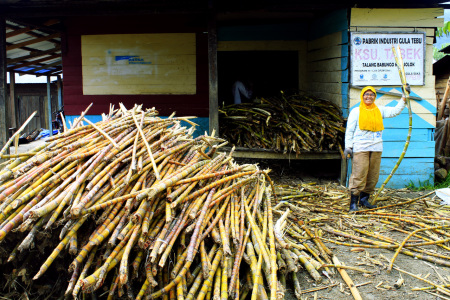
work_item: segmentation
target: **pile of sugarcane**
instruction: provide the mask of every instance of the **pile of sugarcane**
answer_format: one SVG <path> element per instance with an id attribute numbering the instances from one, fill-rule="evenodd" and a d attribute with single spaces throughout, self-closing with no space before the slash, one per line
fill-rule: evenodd
<path id="1" fill-rule="evenodd" d="M 226 106 L 219 109 L 219 120 L 221 136 L 237 147 L 268 149 L 274 151 L 286 153 L 317 152 L 328 150 L 334 151 L 340 150 L 345 129 L 343 125 L 344 121 L 339 108 L 331 102 L 299 93 L 288 95 L 281 93 L 280 97 L 261 98 L 261 103 L 247 103 Z"/>
<path id="2" fill-rule="evenodd" d="M 399 197 L 399 192 L 392 190 L 378 199 L 378 208 L 372 209 L 361 209 L 355 213 L 348 214 L 349 200 L 349 193 L 341 186 L 331 185 L 317 186 L 303 183 L 297 186 L 276 185 L 273 209 L 276 219 L 284 217 L 286 208 L 292 211 L 287 218 L 284 240 L 291 246 L 294 253 L 303 250 L 314 257 L 316 269 L 328 272 L 327 268 L 335 267 L 339 270 L 349 269 L 366 273 L 372 273 L 373 271 L 350 266 L 357 263 L 384 269 L 389 273 L 393 269 L 424 282 L 426 286 L 413 288 L 412 291 L 435 291 L 446 295 L 450 295 L 449 285 L 444 281 L 437 283 L 402 269 L 394 264 L 399 254 L 441 266 L 450 267 L 450 256 L 448 255 L 450 238 L 450 207 L 439 203 L 439 198 L 432 199 L 433 192 L 414 198 Z M 390 259 L 383 257 L 383 261 L 367 254 L 361 259 L 365 262 L 347 261 L 348 265 L 340 265 L 335 255 L 329 248 L 346 245 L 351 252 L 363 252 L 369 249 L 383 249 L 392 251 L 393 255 Z M 357 289 L 347 282 L 355 299 L 359 299 Z M 387 290 L 396 288 L 382 284 L 381 289 Z M 431 246 L 438 247 L 442 253 L 429 248 Z M 331 287 L 334 285 L 326 285 L 312 290 Z M 397 236 L 391 236 L 385 232 L 395 232 Z M 284 275 L 280 274 L 281 282 Z"/>
<path id="3" fill-rule="evenodd" d="M 272 299 L 282 296 L 283 291 L 277 277 L 276 233 L 272 216 L 270 179 L 265 171 L 259 170 L 256 165 L 236 165 L 229 154 L 216 151 L 225 143 L 222 139 L 206 135 L 193 138 L 193 128 L 181 127 L 180 121 L 191 122 L 188 117 L 160 119 L 155 109 L 145 110 L 138 106 L 128 111 L 122 106 L 117 110 L 113 110 L 99 123 L 82 126 L 80 120 L 70 130 L 48 139 L 46 144 L 26 153 L 1 156 L 10 158 L 0 172 L 0 264 L 14 265 L 11 282 L 17 282 L 19 275 L 28 286 L 33 285 L 25 279 L 31 274 L 34 280 L 51 277 L 55 270 L 55 261 L 62 262 L 69 273 L 65 293 L 76 298 L 88 293 L 108 293 L 108 299 L 123 297 L 136 299 L 155 298 L 166 295 L 180 299 L 203 299 L 212 295 L 217 299 L 238 298 L 255 291 L 267 298 L 268 293 Z M 20 265 L 24 254 L 28 253 L 29 266 Z M 278 231 L 277 245 L 284 245 Z M 7 263 L 1 257 L 8 248 Z M 31 266 L 38 262 L 38 271 Z M 282 230 L 283 225 L 278 224 L 275 228 Z M 250 267 L 244 267 L 242 257 Z"/>

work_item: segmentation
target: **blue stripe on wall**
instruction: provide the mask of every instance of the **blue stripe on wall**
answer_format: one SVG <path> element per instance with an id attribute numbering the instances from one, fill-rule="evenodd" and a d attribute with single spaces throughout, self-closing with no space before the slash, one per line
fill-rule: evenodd
<path id="1" fill-rule="evenodd" d="M 433 174 L 434 170 L 434 166 L 433 165 L 434 161 L 434 157 L 429 157 L 425 158 L 410 158 L 402 160 L 401 164 L 396 171 L 394 176 L 397 175 L 421 175 L 425 171 L 430 174 Z M 380 174 L 389 175 L 399 158 L 382 158 L 382 164 L 380 168 Z"/>
<path id="2" fill-rule="evenodd" d="M 433 179 L 434 170 L 429 176 L 421 175 L 394 175 L 385 187 L 395 189 L 399 189 L 407 187 L 412 184 L 417 187 L 425 184 L 426 183 L 434 186 L 434 177 Z M 378 189 L 382 184 L 388 176 L 388 175 L 380 175 L 379 180 L 376 186 Z"/>
<path id="3" fill-rule="evenodd" d="M 386 186 L 386 188 L 395 188 L 397 189 L 406 187 L 412 182 L 415 186 L 419 186 L 427 181 L 431 184 L 434 184 L 434 157 L 430 157 L 428 158 L 404 158 L 396 171 Z M 381 162 L 379 179 L 376 187 L 379 188 L 389 175 L 399 158 L 382 158 Z M 348 174 L 351 174 L 351 163 L 348 166 Z"/>
<path id="4" fill-rule="evenodd" d="M 384 127 L 387 128 L 407 128 L 409 125 L 409 115 L 404 113 L 401 113 L 401 114 L 393 118 L 383 119 Z M 412 120 L 413 128 L 435 128 L 435 127 L 423 119 L 418 115 L 414 113 L 412 115 Z"/>
<path id="5" fill-rule="evenodd" d="M 408 129 L 404 128 L 391 128 L 383 131 L 383 140 L 386 141 L 401 141 L 405 142 L 407 137 L 408 131 Z M 413 131 L 412 132 L 410 141 L 433 141 L 429 138 L 431 137 L 430 130 L 431 129 L 423 128 L 415 128 L 411 130 Z"/>
<path id="6" fill-rule="evenodd" d="M 435 157 L 435 141 L 411 141 L 405 154 L 405 157 Z M 401 155 L 404 148 L 405 142 L 403 141 L 398 142 L 394 141 L 387 141 L 383 143 L 383 152 L 382 157 L 392 157 L 397 158 Z"/>
<path id="7" fill-rule="evenodd" d="M 195 118 L 190 120 L 198 125 L 195 131 L 193 136 L 196 137 L 202 135 L 206 132 L 208 133 L 209 131 L 209 118 Z M 94 123 L 96 123 L 100 121 L 102 121 L 102 119 L 101 115 L 86 115 L 85 117 L 90 121 Z M 73 124 L 74 120 L 74 119 L 79 117 L 79 115 L 66 115 L 65 118 L 67 126 L 70 128 L 69 123 Z M 183 121 L 182 120 L 181 125 L 189 128 L 192 126 L 188 123 Z M 163 119 L 167 118 L 167 116 L 160 116 L 160 118 L 164 118 Z"/>

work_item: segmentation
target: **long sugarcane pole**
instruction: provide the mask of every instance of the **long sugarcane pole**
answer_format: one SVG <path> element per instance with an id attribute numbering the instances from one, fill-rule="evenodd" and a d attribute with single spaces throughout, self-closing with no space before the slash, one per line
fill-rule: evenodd
<path id="1" fill-rule="evenodd" d="M 409 117 L 409 124 L 408 133 L 404 147 L 403 151 L 400 156 L 396 164 L 389 175 L 378 190 L 372 200 L 372 204 L 376 203 L 377 199 L 379 195 L 396 171 L 405 155 L 411 138 L 412 126 L 412 113 L 410 101 L 409 97 L 409 93 L 406 89 L 406 77 L 404 69 L 403 61 L 399 45 L 397 45 L 397 49 L 392 45 L 392 50 L 395 58 L 399 73 L 400 78 L 403 86 L 403 90 L 405 94 Z"/>

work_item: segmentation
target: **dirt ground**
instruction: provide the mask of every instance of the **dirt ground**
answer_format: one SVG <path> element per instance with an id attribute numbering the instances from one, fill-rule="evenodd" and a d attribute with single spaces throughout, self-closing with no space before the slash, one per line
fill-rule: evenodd
<path id="1" fill-rule="evenodd" d="M 383 249 L 373 249 L 367 248 L 361 252 L 351 252 L 350 247 L 327 243 L 326 244 L 344 265 L 362 268 L 373 273 L 367 274 L 350 270 L 346 271 L 357 287 L 362 298 L 367 300 L 378 299 L 450 299 L 450 294 L 442 298 L 421 291 L 411 291 L 412 288 L 430 286 L 426 283 L 396 270 L 388 272 L 387 267 L 395 252 Z M 291 186 L 295 186 L 302 182 L 315 182 L 322 185 L 331 182 L 338 183 L 339 171 L 339 164 L 332 161 L 311 162 L 305 161 L 280 161 L 276 160 L 266 161 L 258 161 L 260 168 L 272 168 L 271 177 L 277 184 L 287 184 Z M 301 299 L 354 299 L 341 277 L 337 272 L 328 279 L 323 280 L 321 284 L 316 284 L 303 268 L 298 274 L 302 290 L 306 291 L 310 289 L 337 284 L 332 287 L 314 292 L 301 294 Z M 438 284 L 450 284 L 450 268 L 399 254 L 395 262 L 394 266 Z M 398 194 L 405 198 L 414 198 L 430 192 L 414 192 L 403 189 L 398 191 Z M 384 235 L 402 241 L 404 236 L 392 231 L 379 231 Z M 444 255 L 450 256 L 450 252 L 436 246 L 427 246 L 426 249 L 435 251 Z M 292 288 L 286 292 L 285 300 L 297 299 Z M 398 290 L 393 286 L 400 278 L 404 278 L 404 283 Z M 373 260 L 383 263 L 378 266 Z"/>
<path id="2" fill-rule="evenodd" d="M 382 249 L 366 249 L 360 252 L 352 252 L 350 247 L 333 244 L 326 244 L 344 265 L 362 268 L 370 272 L 370 274 L 347 270 L 348 274 L 356 285 L 363 299 L 450 299 L 450 294 L 444 298 L 440 298 L 422 291 L 410 291 L 415 287 L 425 287 L 429 284 L 395 270 L 389 273 L 387 267 L 394 252 Z M 43 294 L 26 294 L 22 291 L 27 289 L 25 282 L 31 282 L 32 272 L 21 273 L 25 265 L 28 270 L 32 264 L 36 270 L 42 262 L 42 257 L 36 261 L 32 255 L 28 255 L 27 259 L 19 259 L 20 264 L 9 264 L 7 269 L 0 267 L 0 282 L 4 287 L 11 279 L 15 282 L 9 290 L 0 290 L 0 295 L 15 295 L 7 298 L 0 296 L 0 299 L 57 299 L 51 295 L 60 295 L 62 290 L 66 288 L 68 279 L 66 269 L 67 264 L 58 260 L 62 269 L 55 268 L 56 272 L 48 272 L 44 278 L 34 282 L 34 286 Z M 339 161 L 277 161 L 254 161 L 238 160 L 238 164 L 247 163 L 258 163 L 261 169 L 272 169 L 270 176 L 278 184 L 284 184 L 294 186 L 302 182 L 314 182 L 318 184 L 325 184 L 331 182 L 338 182 L 339 174 Z M 324 278 L 320 284 L 316 284 L 303 268 L 298 274 L 303 293 L 300 299 L 353 299 L 349 289 L 345 284 L 338 273 L 330 274 L 330 279 Z M 400 254 L 396 260 L 395 266 L 438 284 L 445 284 L 450 283 L 450 268 L 410 257 Z M 11 251 L 14 244 L 6 242 L 0 246 L 0 265 Z M 404 191 L 396 191 L 405 198 L 413 198 L 425 193 L 423 192 Z M 380 231 L 379 233 L 401 241 L 403 236 L 393 231 Z M 292 286 L 289 285 L 284 298 L 290 300 L 296 299 Z M 449 252 L 435 246 L 428 246 L 427 249 L 449 256 Z M 399 278 L 404 278 L 404 284 L 398 289 L 392 288 Z M 315 292 L 306 292 L 310 289 L 328 286 L 335 285 Z M 106 295 L 102 292 L 98 299 L 106 298 Z M 39 247 L 46 247 L 46 243 L 42 243 Z M 14 278 L 6 274 L 15 274 Z M 6 252 L 1 246 L 8 248 Z M 50 286 L 47 282 L 55 282 Z M 40 252 L 35 250 L 34 254 Z M 86 299 L 91 299 L 89 295 Z"/>

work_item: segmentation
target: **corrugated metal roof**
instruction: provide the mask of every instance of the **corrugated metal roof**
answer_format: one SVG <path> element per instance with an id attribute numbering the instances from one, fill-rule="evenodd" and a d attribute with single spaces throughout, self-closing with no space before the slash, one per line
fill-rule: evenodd
<path id="1" fill-rule="evenodd" d="M 6 41 L 7 63 L 7 71 L 22 74 L 28 74 L 41 76 L 56 75 L 62 73 L 61 44 L 61 32 L 54 27 L 60 22 L 57 20 L 49 20 L 40 24 L 30 24 L 15 20 L 6 19 Z"/>

